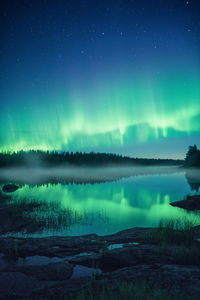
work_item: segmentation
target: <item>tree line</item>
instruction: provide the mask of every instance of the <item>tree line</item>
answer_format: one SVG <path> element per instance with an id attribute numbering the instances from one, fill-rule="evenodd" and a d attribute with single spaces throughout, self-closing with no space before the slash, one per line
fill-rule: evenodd
<path id="1" fill-rule="evenodd" d="M 152 165 L 159 166 L 170 165 L 170 166 L 183 164 L 183 160 L 163 159 L 155 159 L 135 158 L 109 153 L 96 153 L 92 152 L 88 153 L 84 152 L 67 152 L 51 151 L 29 150 L 31 151 L 8 152 L 4 153 L 0 153 L 0 168 L 4 167 L 25 166 L 65 166 L 69 165 L 80 166 L 95 166 L 118 165 L 127 165 L 154 166 Z"/>

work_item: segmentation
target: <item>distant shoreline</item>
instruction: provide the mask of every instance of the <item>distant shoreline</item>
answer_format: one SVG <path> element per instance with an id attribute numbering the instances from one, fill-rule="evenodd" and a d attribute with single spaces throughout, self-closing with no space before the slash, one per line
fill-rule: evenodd
<path id="1" fill-rule="evenodd" d="M 126 156 L 118 155 L 110 153 L 96 153 L 92 152 L 88 153 L 76 152 L 64 152 L 34 151 L 36 150 L 27 152 L 23 151 L 10 153 L 0 153 L 0 168 L 11 167 L 36 167 L 40 166 L 47 167 L 71 166 L 80 167 L 91 167 L 120 166 L 132 166 L 136 167 L 147 166 L 171 166 L 182 165 L 184 161 L 177 159 L 166 159 L 133 158 Z"/>

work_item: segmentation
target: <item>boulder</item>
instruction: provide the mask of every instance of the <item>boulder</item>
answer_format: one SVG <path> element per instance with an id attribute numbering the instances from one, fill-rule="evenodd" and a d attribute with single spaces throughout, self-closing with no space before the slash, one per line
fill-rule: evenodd
<path id="1" fill-rule="evenodd" d="M 2 189 L 4 191 L 2 192 L 10 193 L 14 192 L 19 189 L 19 186 L 18 186 L 14 184 L 7 184 L 5 185 L 4 185 Z"/>

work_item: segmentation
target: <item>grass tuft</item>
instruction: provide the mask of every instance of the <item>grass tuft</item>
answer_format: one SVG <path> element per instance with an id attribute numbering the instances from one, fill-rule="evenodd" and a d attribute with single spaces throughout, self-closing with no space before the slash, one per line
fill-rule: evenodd
<path id="1" fill-rule="evenodd" d="M 139 300 L 182 300 L 183 298 L 188 300 L 193 298 L 193 300 L 198 299 L 199 295 L 197 296 L 187 296 L 177 292 L 173 292 L 168 289 L 163 289 L 156 287 L 151 287 L 145 282 L 120 282 L 116 283 L 107 285 L 105 284 L 100 286 L 99 290 L 90 288 L 89 290 L 82 291 L 76 298 L 76 300 L 128 300 L 126 299 Z"/>
<path id="2" fill-rule="evenodd" d="M 184 219 L 166 220 L 161 220 L 156 228 L 152 229 L 145 237 L 145 241 L 146 241 L 153 244 L 164 245 L 174 244 L 183 245 L 191 245 L 194 241 L 194 229 L 195 223 L 190 221 L 185 218 Z"/>

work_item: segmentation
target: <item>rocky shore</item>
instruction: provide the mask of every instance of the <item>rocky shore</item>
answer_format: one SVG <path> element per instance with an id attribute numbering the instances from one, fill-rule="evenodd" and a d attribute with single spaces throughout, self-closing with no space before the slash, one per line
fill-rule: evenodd
<path id="1" fill-rule="evenodd" d="M 91 286 L 91 282 L 96 289 L 103 284 L 111 285 L 115 282 L 119 282 L 124 281 L 129 282 L 146 281 L 150 286 L 154 286 L 184 292 L 189 295 L 200 295 L 200 245 L 199 241 L 200 235 L 200 226 L 194 228 L 194 241 L 189 245 L 185 246 L 175 243 L 167 245 L 163 245 L 152 243 L 150 237 L 155 229 L 149 228 L 136 228 L 128 229 L 112 235 L 104 236 L 90 235 L 75 237 L 22 238 L 14 238 L 12 237 L 0 238 L 0 299 L 63 299 L 64 295 L 67 299 L 76 299 L 77 294 Z"/>

